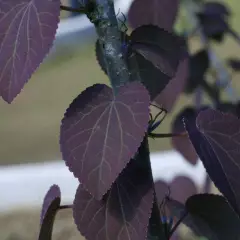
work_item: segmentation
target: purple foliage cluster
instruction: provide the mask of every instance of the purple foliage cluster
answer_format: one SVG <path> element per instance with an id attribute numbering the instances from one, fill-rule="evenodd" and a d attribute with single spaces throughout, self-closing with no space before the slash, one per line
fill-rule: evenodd
<path id="1" fill-rule="evenodd" d="M 97 63 L 108 76 L 112 86 L 97 84 L 89 87 L 77 96 L 68 107 L 62 120 L 59 143 L 63 159 L 69 169 L 80 182 L 72 205 L 61 206 L 61 194 L 58 185 L 51 186 L 44 199 L 41 215 L 39 240 L 51 240 L 54 219 L 58 211 L 65 208 L 72 208 L 74 221 L 81 234 L 89 240 L 107 240 L 111 239 L 126 240 L 158 239 L 162 240 L 179 239 L 176 230 L 180 223 L 186 224 L 197 236 L 203 236 L 210 240 L 240 240 L 240 177 L 240 118 L 239 103 L 223 101 L 221 95 L 226 86 L 219 84 L 218 79 L 213 83 L 208 82 L 208 76 L 211 72 L 211 60 L 208 53 L 210 42 L 223 43 L 225 34 L 230 34 L 239 42 L 238 36 L 228 23 L 231 13 L 226 6 L 217 2 L 201 3 L 201 9 L 194 14 L 198 22 L 197 30 L 201 30 L 208 44 L 197 52 L 191 54 L 188 50 L 189 38 L 183 35 L 177 34 L 173 27 L 179 11 L 185 5 L 179 0 L 134 0 L 128 12 L 129 25 L 132 30 L 130 34 L 122 30 L 124 24 L 121 20 L 117 26 L 120 37 L 117 41 L 121 47 L 117 58 L 125 64 L 128 78 L 125 84 L 118 84 L 111 79 L 113 74 L 111 68 L 119 67 L 110 64 L 107 54 L 110 43 L 99 37 L 95 46 Z M 90 0 L 80 1 L 79 9 L 61 5 L 60 0 L 0 0 L 0 26 L 1 30 L 0 43 L 0 94 L 6 102 L 11 103 L 41 63 L 53 44 L 60 17 L 60 11 L 64 10 L 86 14 L 97 29 L 107 28 L 106 35 L 111 31 L 113 18 L 105 19 L 100 17 L 103 11 L 111 11 L 112 3 L 106 0 Z M 223 195 L 209 194 L 209 178 L 204 189 L 200 191 L 188 177 L 178 176 L 169 184 L 162 181 L 154 182 L 150 163 L 148 137 L 155 138 L 171 137 L 173 147 L 191 164 L 195 165 L 200 158 L 210 178 Z M 172 123 L 172 133 L 156 133 L 156 130 L 182 94 L 194 94 L 200 87 L 209 97 L 214 105 L 187 106 L 179 112 Z M 229 68 L 236 72 L 240 71 L 240 60 L 229 57 L 226 61 Z M 150 110 L 151 105 L 156 107 L 159 111 L 154 118 Z M 121 78 L 121 71 L 114 74 Z M 157 119 L 164 113 L 162 119 Z M 118 38 L 113 35 L 112 39 Z"/>

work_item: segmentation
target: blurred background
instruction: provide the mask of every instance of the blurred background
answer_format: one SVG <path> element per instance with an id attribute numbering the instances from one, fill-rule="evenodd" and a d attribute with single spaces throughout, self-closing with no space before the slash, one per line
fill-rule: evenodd
<path id="1" fill-rule="evenodd" d="M 59 135 L 60 123 L 66 109 L 75 97 L 87 87 L 95 83 L 105 83 L 109 84 L 106 76 L 101 70 L 95 58 L 95 34 L 90 35 L 93 36 L 86 41 L 86 37 L 83 32 L 83 36 L 79 35 L 79 44 L 72 45 L 65 41 L 59 42 L 53 51 L 35 73 L 27 84 L 11 105 L 6 103 L 0 99 L 0 166 L 7 166 L 26 163 L 46 162 L 61 159 L 59 147 Z M 39 226 L 39 210 L 21 210 L 8 214 L 0 214 L 0 240 L 25 240 L 36 239 Z M 54 231 L 54 239 L 65 240 L 81 239 L 73 223 L 70 211 L 63 211 L 58 215 Z M 227 56 L 238 57 L 240 53 L 240 48 L 230 37 L 226 37 L 224 44 L 214 46 L 218 55 L 223 58 Z M 176 114 L 182 108 L 193 101 L 192 97 L 181 96 L 174 107 L 172 113 L 168 115 L 166 119 L 160 127 L 159 132 L 169 132 L 171 120 Z M 228 0 L 226 1 L 232 12 L 232 16 L 231 21 L 236 31 L 240 32 L 240 7 L 239 0 Z M 164 139 L 150 141 L 150 148 L 152 152 L 172 149 L 170 140 Z M 236 73 L 232 81 L 233 87 L 238 91 L 240 91 L 239 77 Z M 202 46 L 194 37 L 191 41 L 191 52 Z M 180 12 L 175 28 L 181 29 L 182 25 L 181 16 Z M 66 12 L 62 12 L 62 19 L 74 18 Z M 65 0 L 61 0 L 64 5 L 72 5 L 71 1 Z M 0 200 L 4 193 L 0 191 Z M 71 24 L 67 27 L 71 30 Z"/>

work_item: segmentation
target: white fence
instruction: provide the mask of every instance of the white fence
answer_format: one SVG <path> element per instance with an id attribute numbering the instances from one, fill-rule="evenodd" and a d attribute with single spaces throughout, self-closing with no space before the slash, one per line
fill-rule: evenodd
<path id="1" fill-rule="evenodd" d="M 72 203 L 78 183 L 77 179 L 73 175 L 64 164 L 64 162 L 59 160 L 59 161 L 48 162 L 44 163 L 32 164 L 4 167 L 0 168 L 0 212 L 4 212 L 22 207 L 39 207 L 42 203 L 43 198 L 49 187 L 53 184 L 58 184 L 61 189 L 63 203 Z M 181 155 L 174 151 L 166 151 L 168 152 L 152 153 L 151 156 L 151 162 L 155 181 L 161 179 L 170 182 L 176 176 L 189 176 L 196 184 L 201 186 L 204 182 L 206 177 L 205 170 L 200 161 L 196 166 L 192 166 L 183 159 Z"/>

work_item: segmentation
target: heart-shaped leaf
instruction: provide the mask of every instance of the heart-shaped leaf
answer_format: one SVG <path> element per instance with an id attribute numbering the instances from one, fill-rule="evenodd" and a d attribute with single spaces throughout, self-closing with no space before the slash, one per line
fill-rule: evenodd
<path id="1" fill-rule="evenodd" d="M 39 240 L 51 240 L 52 238 L 52 233 L 54 221 L 56 214 L 60 206 L 61 198 L 61 193 L 59 187 L 56 185 L 52 185 L 45 196 L 43 203 L 40 221 L 41 227 L 40 226 Z"/>
<path id="2" fill-rule="evenodd" d="M 128 20 L 131 27 L 135 29 L 136 28 L 140 26 L 150 24 L 155 25 L 169 31 L 171 31 L 173 27 L 178 11 L 179 5 L 179 0 L 137 0 L 133 1 L 128 12 Z"/>
<path id="3" fill-rule="evenodd" d="M 186 81 L 188 77 L 188 62 L 189 62 L 187 57 L 185 60 L 181 61 L 178 67 L 176 74 L 176 76 L 170 80 L 166 87 L 161 92 L 154 100 L 157 104 L 165 109 L 169 112 L 171 111 L 176 101 L 185 88 Z"/>
<path id="4" fill-rule="evenodd" d="M 190 139 L 203 164 L 212 180 L 216 186 L 228 200 L 235 211 L 240 215 L 240 194 L 239 190 L 240 182 L 240 150 L 239 152 L 240 144 L 240 120 L 232 114 L 226 113 L 222 113 L 216 110 L 208 109 L 200 112 L 196 120 L 197 121 L 185 119 L 185 125 L 190 137 Z"/>
<path id="5" fill-rule="evenodd" d="M 42 1 L 34 0 L 21 0 L 17 1 L 13 0 L 0 0 L 0 20 L 1 18 L 0 27 L 1 31 L 0 42 L 1 42 L 0 49 L 0 96 L 9 103 L 11 103 L 40 64 L 52 46 L 59 21 L 60 11 L 60 0 L 40 0 Z"/>
<path id="6" fill-rule="evenodd" d="M 148 60 L 153 63 L 153 65 L 161 70 L 165 74 L 170 77 L 174 77 L 176 73 L 177 68 L 181 59 L 186 57 L 186 48 L 184 39 L 181 38 L 163 29 L 153 25 L 145 25 L 135 29 L 130 36 L 131 41 L 130 44 L 131 49 L 138 52 Z"/>
<path id="7" fill-rule="evenodd" d="M 178 137 L 173 137 L 172 140 L 172 144 L 175 149 L 176 150 L 190 163 L 194 165 L 197 163 L 198 157 L 198 156 L 190 140 L 188 135 L 184 136 Z M 197 113 L 195 109 L 191 107 L 185 107 L 175 118 L 175 119 L 172 124 L 172 132 L 175 133 L 182 133 L 186 131 L 183 122 L 184 117 L 191 118 L 195 119 Z"/>
<path id="8" fill-rule="evenodd" d="M 147 235 L 147 229 L 153 203 L 153 193 L 151 172 L 148 170 L 147 161 L 144 162 L 137 158 L 132 160 L 119 176 L 102 200 L 98 201 L 84 189 L 83 185 L 79 185 L 76 194 L 73 206 L 73 216 L 78 229 L 86 239 L 93 240 L 101 239 L 102 240 L 115 239 L 124 240 L 128 239 L 141 240 L 145 240 Z M 141 157 L 141 148 L 140 148 L 138 156 Z"/>
<path id="9" fill-rule="evenodd" d="M 186 202 L 185 205 L 175 200 L 169 198 L 167 202 L 167 206 L 172 213 L 180 220 L 184 214 L 186 218 L 183 218 L 183 223 L 189 227 L 199 236 L 203 236 L 210 240 L 235 240 L 239 239 L 240 235 L 240 231 L 239 227 L 240 223 L 240 220 L 223 196 L 211 194 L 199 194 L 191 196 Z"/>
<path id="10" fill-rule="evenodd" d="M 114 96 L 112 89 L 104 84 L 96 84 L 88 88 L 75 99 L 67 110 L 63 119 L 60 134 L 60 142 L 63 159 L 68 167 L 90 193 L 99 200 L 108 190 L 117 177 L 136 152 L 142 141 L 148 126 L 150 98 L 148 92 L 142 84 L 137 82 L 133 82 L 120 88 L 117 96 Z"/>

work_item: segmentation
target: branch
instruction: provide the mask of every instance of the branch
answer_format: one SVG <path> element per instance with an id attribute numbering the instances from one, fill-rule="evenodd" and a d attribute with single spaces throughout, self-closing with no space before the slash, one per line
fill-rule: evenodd
<path id="1" fill-rule="evenodd" d="M 124 56 L 122 52 L 122 46 L 120 30 L 119 31 L 118 22 L 115 13 L 114 7 L 113 0 L 95 0 L 93 3 L 93 10 L 88 16 L 91 22 L 94 23 L 102 48 L 105 58 L 106 65 L 108 76 L 110 80 L 114 93 L 117 93 L 118 88 L 123 85 L 130 81 L 130 77 L 127 66 L 124 60 Z"/>
<path id="2" fill-rule="evenodd" d="M 70 12 L 77 13 L 82 14 L 80 13 L 85 13 L 85 8 L 84 7 L 78 8 L 74 8 L 67 6 L 62 5 L 61 4 L 60 9 L 63 10 Z"/>

